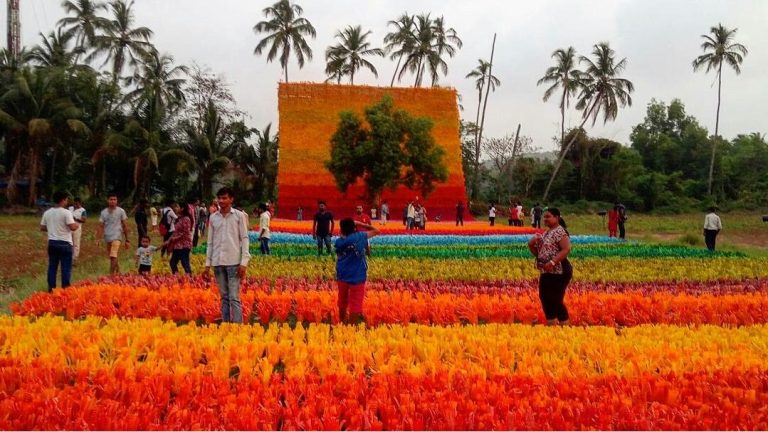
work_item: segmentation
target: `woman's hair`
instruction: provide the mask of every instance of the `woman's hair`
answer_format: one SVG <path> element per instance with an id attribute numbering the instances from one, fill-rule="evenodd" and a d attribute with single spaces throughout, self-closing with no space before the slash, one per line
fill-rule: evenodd
<path id="1" fill-rule="evenodd" d="M 340 221 L 340 229 L 342 234 L 346 236 L 347 236 L 355 232 L 356 227 L 355 226 L 355 222 L 353 219 L 349 218 L 345 218 Z"/>
<path id="2" fill-rule="evenodd" d="M 565 221 L 561 216 L 561 211 L 557 208 L 552 207 L 548 208 L 547 212 L 554 216 L 558 218 L 558 222 L 560 226 L 564 228 L 569 235 L 570 235 L 567 230 L 567 225 Z"/>
<path id="3" fill-rule="evenodd" d="M 185 204 L 181 204 L 180 207 L 180 216 L 185 216 L 190 218 L 191 220 L 192 215 L 190 211 L 189 205 Z"/>

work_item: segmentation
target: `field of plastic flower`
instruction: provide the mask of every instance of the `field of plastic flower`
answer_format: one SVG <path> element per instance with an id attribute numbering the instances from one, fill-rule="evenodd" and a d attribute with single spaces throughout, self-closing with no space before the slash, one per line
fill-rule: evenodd
<path id="1" fill-rule="evenodd" d="M 768 429 L 768 270 L 763 260 L 736 253 L 709 254 L 686 247 L 619 242 L 604 237 L 574 236 L 572 261 L 577 273 L 566 297 L 573 326 L 544 327 L 534 268 L 524 245 L 528 234 L 472 223 L 463 230 L 445 224 L 444 230 L 407 237 L 393 231 L 373 240 L 363 326 L 339 325 L 331 256 L 316 257 L 311 238 L 297 229 L 273 234 L 273 257 L 254 255 L 241 291 L 246 325 L 215 324 L 219 316 L 219 292 L 211 278 L 169 276 L 158 262 L 154 277 L 127 275 L 80 282 L 69 289 L 36 294 L 11 307 L 15 316 L 0 318 L 0 429 L 687 429 Z M 194 272 L 201 272 L 204 247 L 194 257 Z"/>

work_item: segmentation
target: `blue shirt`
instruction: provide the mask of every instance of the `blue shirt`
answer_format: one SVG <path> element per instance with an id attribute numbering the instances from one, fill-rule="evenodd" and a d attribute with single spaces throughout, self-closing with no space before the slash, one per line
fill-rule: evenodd
<path id="1" fill-rule="evenodd" d="M 336 239 L 335 248 L 337 255 L 337 262 L 336 266 L 337 280 L 355 285 L 365 282 L 367 278 L 367 273 L 366 250 L 368 243 L 368 237 L 367 232 L 355 232 L 346 237 Z"/>

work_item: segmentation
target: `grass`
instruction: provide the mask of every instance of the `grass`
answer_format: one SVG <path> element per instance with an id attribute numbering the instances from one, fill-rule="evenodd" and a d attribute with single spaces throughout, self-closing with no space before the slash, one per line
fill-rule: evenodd
<path id="1" fill-rule="evenodd" d="M 0 249 L 0 313 L 9 313 L 9 304 L 22 300 L 35 292 L 47 290 L 46 271 L 47 267 L 46 236 L 38 228 L 39 218 L 34 216 L 0 216 L 0 240 L 4 247 Z M 704 214 L 658 215 L 631 214 L 626 226 L 628 239 L 648 242 L 676 244 L 698 247 L 703 247 L 702 227 Z M 763 223 L 759 213 L 730 213 L 721 215 L 724 229 L 718 241 L 718 249 L 745 252 L 751 256 L 768 257 L 768 223 Z M 72 282 L 108 274 L 109 263 L 104 248 L 97 247 L 95 238 L 96 224 L 92 221 L 86 224 L 83 236 L 80 262 L 73 270 Z M 600 216 L 580 215 L 576 216 L 564 215 L 573 234 L 607 234 L 606 222 Z M 133 248 L 137 246 L 133 243 L 130 250 L 121 250 L 121 271 L 134 271 Z M 154 235 L 153 244 L 159 245 L 159 235 Z M 166 265 L 157 256 L 155 265 Z"/>

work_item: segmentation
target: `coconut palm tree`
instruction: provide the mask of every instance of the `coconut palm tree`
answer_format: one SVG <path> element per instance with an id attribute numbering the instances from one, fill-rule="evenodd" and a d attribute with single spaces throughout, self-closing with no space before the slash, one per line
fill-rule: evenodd
<path id="1" fill-rule="evenodd" d="M 106 21 L 101 34 L 96 35 L 93 40 L 94 50 L 85 60 L 89 62 L 99 55 L 106 55 L 103 66 L 111 62 L 112 66 L 113 83 L 117 84 L 126 64 L 133 67 L 155 50 L 150 41 L 153 31 L 146 27 L 134 27 L 134 16 L 132 8 L 135 1 L 115 0 L 108 4 L 113 16 L 111 20 Z"/>
<path id="2" fill-rule="evenodd" d="M 348 74 L 347 66 L 343 58 L 340 58 L 332 55 L 330 56 L 326 55 L 326 67 L 325 72 L 328 76 L 325 81 L 326 83 L 335 81 L 339 85 L 344 76 Z"/>
<path id="3" fill-rule="evenodd" d="M 389 21 L 388 25 L 394 26 L 395 30 L 387 34 L 384 39 L 385 47 L 385 52 L 389 54 L 391 60 L 398 59 L 397 64 L 391 80 L 391 87 L 393 87 L 396 76 L 397 77 L 403 57 L 409 55 L 413 48 L 414 40 L 413 35 L 414 21 L 414 17 L 406 12 L 401 15 L 397 20 Z"/>
<path id="4" fill-rule="evenodd" d="M 57 67 L 64 68 L 75 64 L 75 59 L 84 52 L 83 48 L 76 46 L 70 49 L 70 43 L 75 36 L 71 33 L 67 33 L 60 27 L 55 31 L 50 32 L 47 37 L 40 32 L 41 44 L 34 47 L 29 53 L 29 60 L 38 65 L 44 67 Z"/>
<path id="5" fill-rule="evenodd" d="M 11 142 L 6 145 L 16 150 L 6 193 L 9 202 L 16 202 L 18 190 L 16 184 L 26 160 L 27 172 L 30 183 L 29 187 L 28 204 L 32 206 L 37 196 L 37 179 L 42 170 L 40 164 L 43 155 L 57 144 L 66 133 L 85 135 L 90 131 L 80 119 L 81 113 L 69 99 L 62 98 L 57 92 L 50 72 L 44 68 L 34 69 L 22 69 L 16 76 L 16 80 L 0 98 L 0 123 L 7 129 L 6 139 Z"/>
<path id="6" fill-rule="evenodd" d="M 474 78 L 478 92 L 478 105 L 475 125 L 479 124 L 480 111 L 482 100 L 483 90 L 485 89 L 486 83 L 490 84 L 492 91 L 495 91 L 496 88 L 502 84 L 496 76 L 492 75 L 489 78 L 490 63 L 487 61 L 482 59 L 478 59 L 478 66 L 465 76 L 465 78 Z"/>
<path id="7" fill-rule="evenodd" d="M 584 84 L 584 73 L 577 68 L 576 50 L 572 47 L 564 49 L 558 49 L 553 52 L 551 56 L 555 61 L 555 65 L 550 67 L 546 70 L 545 74 L 537 83 L 537 85 L 547 84 L 550 85 L 545 92 L 543 98 L 544 102 L 548 101 L 551 96 L 560 88 L 562 92 L 560 99 L 561 123 L 561 137 L 560 144 L 562 152 L 565 136 L 565 111 L 570 105 L 570 99 L 575 96 Z"/>
<path id="8" fill-rule="evenodd" d="M 710 34 L 700 36 L 705 39 L 701 46 L 705 54 L 698 56 L 692 63 L 694 72 L 706 66 L 706 72 L 716 71 L 718 82 L 718 91 L 715 132 L 715 137 L 712 141 L 712 150 L 708 181 L 708 194 L 712 193 L 713 176 L 716 150 L 716 143 L 719 138 L 719 117 L 721 101 L 722 75 L 722 69 L 723 63 L 727 63 L 738 75 L 741 71 L 741 64 L 748 51 L 744 45 L 734 42 L 735 35 L 738 29 L 728 29 L 721 24 L 716 27 L 711 27 Z"/>
<path id="9" fill-rule="evenodd" d="M 451 59 L 463 45 L 463 43 L 453 28 L 446 28 L 444 17 L 442 16 L 433 20 L 432 27 L 434 42 L 435 55 L 430 58 L 429 66 L 432 82 L 432 86 L 436 86 L 440 70 L 446 76 L 448 72 L 447 63 L 442 59 L 446 53 Z"/>
<path id="10" fill-rule="evenodd" d="M 288 81 L 288 63 L 293 50 L 300 68 L 303 68 L 306 59 L 312 60 L 313 54 L 304 36 L 316 37 L 316 30 L 307 19 L 300 17 L 303 13 L 303 9 L 297 4 L 291 4 L 289 0 L 280 0 L 271 6 L 264 9 L 263 13 L 267 20 L 260 22 L 253 27 L 255 34 L 265 33 L 269 34 L 258 42 L 254 50 L 254 55 L 261 55 L 263 51 L 269 47 L 267 54 L 267 61 L 272 62 L 279 55 L 279 60 L 284 73 L 286 84 Z"/>
<path id="11" fill-rule="evenodd" d="M 96 36 L 96 33 L 108 25 L 108 20 L 97 15 L 102 11 L 107 11 L 108 8 L 106 4 L 98 1 L 90 0 L 65 0 L 62 4 L 66 14 L 71 15 L 59 20 L 58 25 L 64 27 L 67 33 L 74 35 L 76 39 L 75 44 L 76 47 L 84 50 L 92 46 Z M 75 64 L 79 59 L 79 53 L 75 58 Z"/>
<path id="12" fill-rule="evenodd" d="M 577 130 L 582 128 L 591 118 L 593 127 L 602 110 L 604 124 L 616 118 L 620 107 L 631 106 L 632 101 L 630 93 L 634 91 L 634 86 L 631 81 L 619 77 L 626 67 L 627 63 L 626 57 L 616 62 L 615 53 L 606 41 L 593 46 L 592 56 L 594 60 L 580 55 L 579 62 L 586 65 L 582 78 L 583 82 L 579 93 L 576 108 L 582 112 L 582 121 Z M 563 147 L 550 179 L 544 193 L 543 202 L 547 197 L 552 185 L 570 148 L 581 134 L 575 132 L 568 143 Z"/>
<path id="13" fill-rule="evenodd" d="M 154 51 L 149 53 L 134 74 L 126 79 L 126 84 L 135 89 L 126 94 L 126 101 L 133 103 L 141 101 L 149 101 L 154 105 L 158 105 L 172 112 L 183 105 L 185 101 L 183 86 L 186 81 L 183 77 L 188 74 L 188 68 L 183 65 L 175 66 L 173 56 Z M 150 98 L 142 97 L 146 95 Z"/>
<path id="14" fill-rule="evenodd" d="M 350 75 L 350 84 L 354 84 L 354 77 L 356 72 L 363 67 L 368 69 L 378 78 L 378 74 L 374 65 L 364 58 L 366 56 L 384 56 L 384 51 L 379 48 L 372 48 L 370 43 L 367 39 L 372 33 L 371 31 L 363 32 L 362 27 L 359 25 L 354 27 L 350 26 L 341 31 L 337 32 L 336 36 L 339 40 L 339 44 L 329 47 L 326 51 L 326 58 L 329 65 L 334 64 L 338 70 L 338 63 L 341 63 L 341 68 L 344 73 Z"/>

